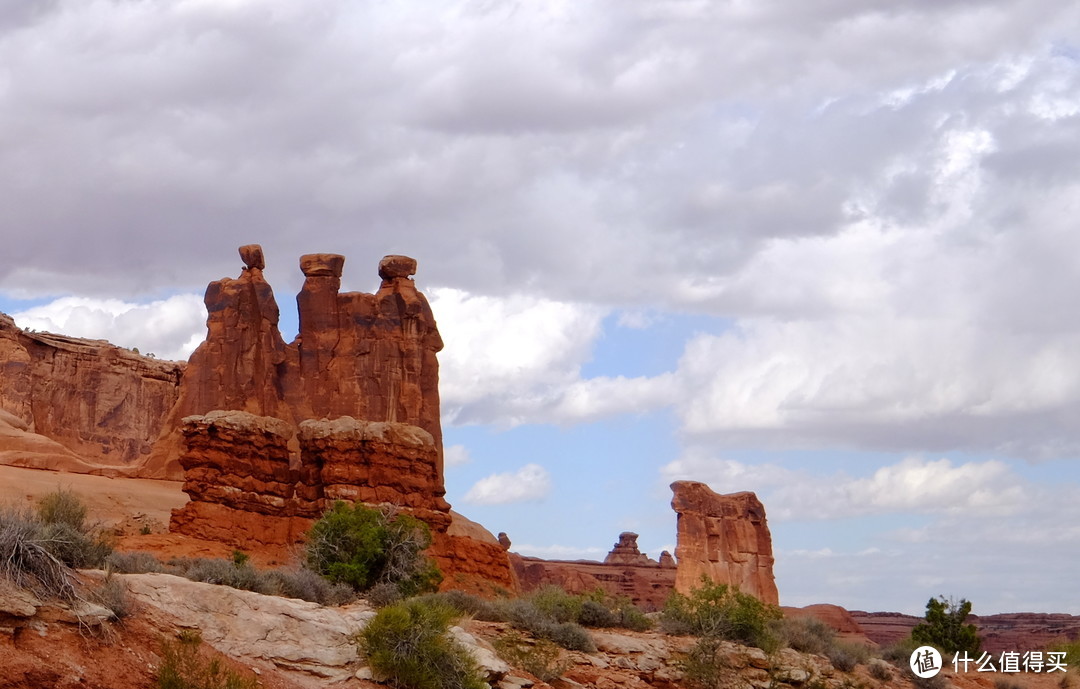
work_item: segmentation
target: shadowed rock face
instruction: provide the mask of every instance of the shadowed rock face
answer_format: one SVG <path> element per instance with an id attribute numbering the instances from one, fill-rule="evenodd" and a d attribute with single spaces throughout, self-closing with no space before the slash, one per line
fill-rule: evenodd
<path id="1" fill-rule="evenodd" d="M 35 333 L 19 329 L 11 318 L 0 313 L 0 463 L 21 466 L 88 473 L 123 473 L 146 457 L 178 395 L 184 364 L 145 357 L 101 340 L 91 340 L 44 333 Z"/>
<path id="2" fill-rule="evenodd" d="M 338 292 L 345 257 L 334 254 L 308 254 L 299 259 L 306 280 L 297 298 L 300 325 L 298 338 L 287 346 L 278 329 L 279 311 L 271 287 L 263 277 L 264 258 L 257 244 L 239 249 L 245 265 L 239 277 L 211 282 L 206 291 L 207 338 L 192 355 L 180 388 L 179 399 L 165 420 L 164 431 L 140 471 L 146 477 L 182 479 L 179 459 L 182 447 L 181 419 L 215 410 L 238 410 L 281 419 L 297 427 L 303 420 L 349 416 L 359 419 L 417 425 L 433 436 L 437 453 L 436 484 L 442 486 L 442 439 L 439 406 L 437 353 L 443 346 L 430 307 L 409 276 L 417 270 L 414 258 L 387 255 L 380 263 L 381 286 L 375 294 Z M 289 446 L 295 464 L 298 448 L 295 441 Z"/>
<path id="3" fill-rule="evenodd" d="M 678 563 L 675 587 L 680 593 L 687 593 L 700 586 L 703 575 L 717 583 L 737 586 L 742 592 L 752 594 L 767 603 L 778 604 L 778 594 L 774 579 L 771 537 L 766 520 L 764 507 L 752 491 L 722 495 L 715 493 L 705 483 L 678 481 L 671 484 L 673 492 L 672 508 L 677 512 L 677 544 L 675 556 Z"/>

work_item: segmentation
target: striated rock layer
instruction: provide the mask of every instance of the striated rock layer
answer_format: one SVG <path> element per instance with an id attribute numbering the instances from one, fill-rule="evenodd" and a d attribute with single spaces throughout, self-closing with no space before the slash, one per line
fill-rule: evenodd
<path id="1" fill-rule="evenodd" d="M 423 520 L 431 529 L 434 543 L 429 551 L 455 588 L 490 590 L 492 586 L 512 590 L 516 586 L 505 551 L 487 531 L 450 511 L 437 476 L 438 454 L 434 438 L 422 428 L 402 423 L 361 421 L 349 417 L 300 423 L 298 430 L 284 420 L 238 411 L 214 411 L 206 415 L 185 417 L 181 432 L 185 446 L 180 461 L 185 471 L 184 490 L 191 500 L 172 514 L 171 529 L 198 538 L 220 541 L 248 551 L 295 547 L 317 518 L 337 500 L 392 505 Z M 290 461 L 290 447 L 294 442 L 299 448 L 298 462 Z"/>
<path id="2" fill-rule="evenodd" d="M 680 593 L 687 593 L 700 586 L 703 575 L 715 582 L 737 586 L 742 592 L 752 594 L 767 603 L 778 604 L 778 594 L 774 579 L 771 535 L 767 525 L 764 507 L 753 492 L 744 492 L 722 495 L 713 492 L 706 484 L 689 481 L 677 481 L 670 485 L 673 491 L 672 508 L 677 512 L 677 544 L 675 556 L 678 563 L 675 586 Z"/>
<path id="3" fill-rule="evenodd" d="M 178 395 L 184 364 L 147 358 L 100 340 L 91 340 L 24 331 L 8 316 L 0 313 L 0 464 L 86 473 L 125 473 L 149 454 Z"/>

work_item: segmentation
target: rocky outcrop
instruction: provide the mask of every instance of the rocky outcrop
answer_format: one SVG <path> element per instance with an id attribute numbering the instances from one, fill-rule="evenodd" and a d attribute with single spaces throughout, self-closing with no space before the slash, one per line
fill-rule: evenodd
<path id="1" fill-rule="evenodd" d="M 640 552 L 637 543 L 638 534 L 624 531 L 603 562 L 584 560 L 569 561 L 547 560 L 511 554 L 511 561 L 522 589 L 527 591 L 549 585 L 558 586 L 571 593 L 587 593 L 600 589 L 612 595 L 630 598 L 634 603 L 647 610 L 659 610 L 673 589 L 675 581 L 675 563 L 665 550 L 659 562 Z M 507 537 L 506 548 L 510 544 Z"/>
<path id="2" fill-rule="evenodd" d="M 277 418 L 296 426 L 304 420 L 347 416 L 368 421 L 382 421 L 419 426 L 433 437 L 437 456 L 433 485 L 442 487 L 442 449 L 439 407 L 437 352 L 443 347 L 430 307 L 409 276 L 416 272 L 416 260 L 401 256 L 387 256 L 379 263 L 380 287 L 377 293 L 339 292 L 345 257 L 334 254 L 308 254 L 299 259 L 306 280 L 297 298 L 300 331 L 295 341 L 286 345 L 278 328 L 279 310 L 270 286 L 263 277 L 264 257 L 258 244 L 239 248 L 244 267 L 237 279 L 226 278 L 210 283 L 206 291 L 207 338 L 190 357 L 177 402 L 141 471 L 147 477 L 182 478 L 179 461 L 183 440 L 180 430 L 183 418 L 216 410 L 236 410 Z M 290 446 L 295 459 L 299 446 Z"/>
<path id="3" fill-rule="evenodd" d="M 604 560 L 604 564 L 613 565 L 630 565 L 652 567 L 675 567 L 674 562 L 667 551 L 663 551 L 660 562 L 653 560 L 639 550 L 637 543 L 638 534 L 631 532 L 622 532 L 618 540 Z"/>
<path id="4" fill-rule="evenodd" d="M 588 593 L 600 589 L 612 595 L 628 597 L 637 605 L 647 611 L 660 610 L 674 588 L 676 569 L 668 567 L 661 568 L 658 563 L 647 565 L 623 565 L 584 560 L 569 561 L 547 560 L 510 553 L 510 558 L 522 590 L 528 591 L 550 585 L 555 585 L 571 593 Z"/>
<path id="5" fill-rule="evenodd" d="M 153 359 L 105 342 L 20 330 L 9 316 L 0 313 L 0 463 L 38 468 L 96 473 L 124 473 L 145 459 L 162 429 L 166 416 L 177 400 L 184 364 Z"/>
<path id="6" fill-rule="evenodd" d="M 737 586 L 742 592 L 752 594 L 767 603 L 778 604 L 778 594 L 774 579 L 771 535 L 767 525 L 764 507 L 753 492 L 744 492 L 722 495 L 715 493 L 706 484 L 689 481 L 676 481 L 671 486 L 673 493 L 672 508 L 677 512 L 677 544 L 675 556 L 678 564 L 674 588 L 682 593 L 687 593 L 700 586 L 703 576 L 717 583 Z"/>
<path id="7" fill-rule="evenodd" d="M 392 505 L 424 521 L 432 530 L 433 544 L 429 552 L 456 588 L 475 589 L 489 592 L 492 586 L 514 591 L 516 586 L 506 553 L 493 536 L 481 527 L 451 512 L 436 477 L 438 460 L 434 438 L 423 429 L 408 424 L 360 421 L 350 417 L 301 423 L 296 438 L 293 425 L 281 420 L 240 411 L 215 411 L 205 415 L 186 417 L 181 429 L 185 450 L 179 459 L 185 471 L 184 490 L 191 500 L 172 515 L 171 529 L 186 536 L 223 542 L 245 550 L 284 551 L 302 542 L 303 533 L 337 500 Z M 290 462 L 290 447 L 294 442 L 299 448 L 298 460 Z"/>

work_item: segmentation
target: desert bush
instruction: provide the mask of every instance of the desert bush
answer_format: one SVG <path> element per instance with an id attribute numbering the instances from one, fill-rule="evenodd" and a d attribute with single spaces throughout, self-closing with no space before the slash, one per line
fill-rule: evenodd
<path id="1" fill-rule="evenodd" d="M 509 621 L 502 608 L 505 601 L 490 601 L 475 595 L 462 591 L 451 590 L 423 595 L 420 599 L 430 603 L 439 602 L 448 605 L 455 610 L 462 616 L 467 616 L 479 620 L 501 622 Z"/>
<path id="2" fill-rule="evenodd" d="M 392 684 L 408 689 L 487 689 L 475 660 L 467 650 L 455 642 L 448 632 L 449 624 L 457 613 L 447 605 L 411 599 L 381 609 L 368 623 L 357 637 L 358 648 L 374 671 L 388 678 Z"/>
<path id="3" fill-rule="evenodd" d="M 156 573 L 165 572 L 166 568 L 160 560 L 151 553 L 138 551 L 124 552 L 114 551 L 105 559 L 105 567 L 110 571 L 123 574 L 146 573 Z"/>
<path id="4" fill-rule="evenodd" d="M 835 668 L 844 672 L 850 672 L 859 664 L 865 663 L 869 660 L 870 654 L 869 649 L 863 644 L 844 642 L 835 642 L 826 650 L 825 654 Z"/>
<path id="5" fill-rule="evenodd" d="M 299 567 L 290 569 L 276 569 L 259 572 L 259 591 L 263 593 L 314 602 L 328 606 L 342 605 L 355 599 L 355 593 L 352 588 L 346 585 L 332 583 L 309 569 Z"/>
<path id="6" fill-rule="evenodd" d="M 365 597 L 370 605 L 377 609 L 385 607 L 401 601 L 404 597 L 396 585 L 386 582 L 378 582 L 366 592 Z"/>
<path id="7" fill-rule="evenodd" d="M 493 641 L 493 645 L 500 657 L 513 666 L 529 673 L 544 682 L 549 682 L 561 676 L 570 666 L 570 662 L 561 658 L 561 654 L 557 645 L 545 639 L 530 641 L 517 632 L 512 631 L 502 635 Z"/>
<path id="8" fill-rule="evenodd" d="M 122 620 L 130 615 L 133 607 L 126 585 L 120 580 L 108 574 L 102 584 L 88 593 L 91 601 L 100 605 L 109 610 L 115 620 Z"/>
<path id="9" fill-rule="evenodd" d="M 251 591 L 259 591 L 260 585 L 259 576 L 255 569 L 248 564 L 236 565 L 232 560 L 218 559 L 205 559 L 199 558 L 191 561 L 184 574 L 186 578 L 200 582 L 224 585 L 239 589 Z"/>
<path id="10" fill-rule="evenodd" d="M 347 584 L 359 591 L 364 591 L 381 582 L 395 584 L 404 597 L 435 590 L 443 578 L 436 565 L 422 552 L 432 543 L 428 526 L 410 515 L 380 511 L 358 503 L 350 506 L 339 500 L 308 532 L 306 558 L 308 567 L 335 582 Z"/>
<path id="11" fill-rule="evenodd" d="M 557 623 L 578 622 L 585 602 L 584 598 L 570 594 L 558 586 L 549 585 L 540 588 L 530 593 L 525 597 L 543 616 Z"/>
<path id="12" fill-rule="evenodd" d="M 782 643 L 800 652 L 825 655 L 835 642 L 836 634 L 832 627 L 813 617 L 795 617 L 781 619 L 772 627 Z"/>
<path id="13" fill-rule="evenodd" d="M 890 682 L 893 678 L 893 674 L 887 663 L 878 660 L 869 664 L 868 669 L 869 673 L 873 678 L 883 682 Z"/>
<path id="14" fill-rule="evenodd" d="M 732 670 L 726 659 L 719 655 L 720 639 L 714 636 L 706 636 L 698 640 L 685 655 L 677 663 L 690 685 L 707 689 L 729 689 L 742 685 L 738 673 Z"/>
<path id="15" fill-rule="evenodd" d="M 705 637 L 715 637 L 740 642 L 768 650 L 775 649 L 780 643 L 770 628 L 773 621 L 781 619 L 782 615 L 777 607 L 763 602 L 751 595 L 742 593 L 736 588 L 723 584 L 716 584 L 703 576 L 702 585 L 687 596 L 676 592 L 671 595 L 665 605 L 661 615 L 661 628 L 670 634 L 690 634 Z"/>
<path id="16" fill-rule="evenodd" d="M 89 533 L 72 526 L 69 522 L 58 521 L 43 524 L 41 531 L 43 542 L 53 555 L 70 567 L 75 568 L 96 568 L 104 566 L 106 560 L 113 549 L 102 533 Z"/>
<path id="17" fill-rule="evenodd" d="M 998 678 L 994 680 L 994 689 L 1025 689 L 1024 685 L 1014 679 L 1008 678 Z"/>
<path id="18" fill-rule="evenodd" d="M 70 491 L 61 489 L 42 496 L 37 503 L 37 513 L 43 523 L 48 524 L 64 524 L 77 531 L 84 531 L 87 514 L 87 509 L 79 497 Z"/>
<path id="19" fill-rule="evenodd" d="M 32 592 L 39 597 L 66 600 L 74 600 L 76 591 L 70 567 L 54 554 L 50 548 L 44 532 L 45 527 L 31 512 L 14 509 L 0 510 L 0 574 L 18 587 Z"/>
<path id="20" fill-rule="evenodd" d="M 587 599 L 582 602 L 581 608 L 578 613 L 576 621 L 583 626 L 595 628 L 606 628 L 619 626 L 621 621 L 621 617 L 618 611 L 609 608 L 598 601 L 591 599 Z"/>
<path id="21" fill-rule="evenodd" d="M 591 637 L 584 627 L 574 622 L 565 622 L 547 626 L 541 629 L 538 635 L 551 641 L 568 650 L 574 650 L 589 653 L 596 651 L 596 647 Z"/>
<path id="22" fill-rule="evenodd" d="M 157 671 L 157 689 L 256 689 L 261 685 L 253 678 L 244 676 L 228 668 L 217 658 L 208 658 L 201 650 L 201 637 L 196 633 L 185 631 L 176 640 L 162 640 L 161 649 L 161 662 Z"/>

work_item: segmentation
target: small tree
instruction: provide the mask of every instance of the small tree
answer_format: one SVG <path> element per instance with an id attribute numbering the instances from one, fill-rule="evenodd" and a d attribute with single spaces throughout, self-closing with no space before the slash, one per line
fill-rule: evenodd
<path id="1" fill-rule="evenodd" d="M 927 603 L 925 621 L 912 628 L 911 638 L 915 646 L 930 645 L 945 653 L 961 653 L 966 652 L 970 655 L 978 656 L 981 644 L 977 629 L 973 624 L 963 624 L 972 610 L 972 603 L 963 598 L 959 601 L 939 597 L 930 599 Z"/>

